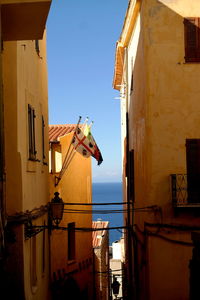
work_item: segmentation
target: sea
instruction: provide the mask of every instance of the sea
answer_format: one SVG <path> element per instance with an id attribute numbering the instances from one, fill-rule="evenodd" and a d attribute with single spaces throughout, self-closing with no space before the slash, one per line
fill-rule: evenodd
<path id="1" fill-rule="evenodd" d="M 123 201 L 122 188 L 122 183 L 120 182 L 113 183 L 93 183 L 92 185 L 92 189 L 93 203 L 108 203 L 121 202 Z M 104 221 L 109 221 L 109 227 L 116 227 L 123 226 L 123 216 L 122 211 L 114 214 L 113 210 L 121 210 L 123 209 L 123 205 L 93 205 L 93 221 L 101 220 Z M 122 235 L 122 230 L 120 229 L 115 229 L 113 230 L 109 230 L 109 245 L 112 245 L 112 243 L 120 239 Z"/>

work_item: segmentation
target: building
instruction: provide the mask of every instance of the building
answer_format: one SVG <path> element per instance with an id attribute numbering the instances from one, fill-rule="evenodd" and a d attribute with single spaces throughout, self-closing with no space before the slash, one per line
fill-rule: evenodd
<path id="1" fill-rule="evenodd" d="M 199 131 L 200 105 L 199 101 L 200 89 L 199 75 L 200 71 L 199 25 L 200 7 L 199 1 L 159 0 L 130 0 L 127 11 L 121 35 L 117 43 L 113 87 L 120 91 L 121 100 L 123 165 L 124 200 L 128 202 L 127 207 L 128 212 L 125 216 L 125 222 L 128 228 L 125 235 L 126 253 L 126 268 L 128 283 L 126 294 L 127 299 L 196 299 L 200 298 L 197 280 L 198 276 L 200 252 L 199 247 L 200 212 L 199 177 L 199 147 L 200 135 Z"/>
<path id="2" fill-rule="evenodd" d="M 110 279 L 109 256 L 109 231 L 107 230 L 109 227 L 109 222 L 107 221 L 103 221 L 99 220 L 97 221 L 93 221 L 92 226 L 94 230 L 93 233 L 93 239 L 94 261 L 94 283 L 95 285 L 94 290 L 94 294 L 93 299 L 96 300 L 106 300 L 110 299 Z"/>
<path id="3" fill-rule="evenodd" d="M 65 125 L 49 125 L 50 161 L 49 169 L 50 173 L 50 197 L 53 198 L 55 191 L 59 193 L 65 203 L 63 218 L 59 226 L 66 228 L 66 230 L 53 230 L 51 236 L 51 276 L 54 292 L 55 300 L 61 294 L 73 299 L 76 295 L 77 299 L 92 299 L 93 277 L 93 265 L 92 232 L 86 230 L 92 228 L 92 217 L 91 208 L 92 196 L 91 173 L 91 157 L 86 158 L 78 153 L 71 144 L 74 133 L 76 129 L 76 125 L 63 124 Z M 84 229 L 78 231 L 77 228 Z M 78 203 L 78 205 L 73 204 Z"/>
<path id="4" fill-rule="evenodd" d="M 117 297 L 120 299 L 123 299 L 123 284 L 126 284 L 126 280 L 124 277 L 124 271 L 123 273 L 124 266 L 124 239 L 123 237 L 118 241 L 116 241 L 112 243 L 111 250 L 112 253 L 111 254 L 110 263 L 111 285 L 115 278 L 119 282 L 120 286 L 119 287 L 119 292 Z M 116 299 L 115 298 L 112 288 L 112 299 Z"/>
<path id="5" fill-rule="evenodd" d="M 51 2 L 50 0 L 41 1 L 29 0 L 0 0 L 1 18 L 1 35 L 2 45 L 0 58 L 1 64 L 0 75 L 0 123 L 0 142 L 1 146 L 0 157 L 0 176 L 1 180 L 0 197 L 0 272 L 1 284 L 0 293 L 11 299 L 49 299 L 49 254 L 48 239 L 45 230 L 39 233 L 32 225 L 42 225 L 48 222 L 47 214 L 48 192 L 48 113 L 47 79 L 46 62 L 46 55 L 45 26 Z"/>

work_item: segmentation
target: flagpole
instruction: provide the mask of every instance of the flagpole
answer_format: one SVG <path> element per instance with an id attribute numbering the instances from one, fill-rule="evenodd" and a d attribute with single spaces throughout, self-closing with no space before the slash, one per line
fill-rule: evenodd
<path id="1" fill-rule="evenodd" d="M 66 165 L 67 157 L 72 144 L 73 138 L 76 131 L 79 125 L 82 118 L 83 117 L 79 116 L 78 122 L 77 122 L 75 130 L 70 143 L 69 147 L 64 160 L 62 168 L 59 174 L 59 176 L 55 176 L 55 186 L 56 186 L 58 185 L 60 180 L 61 180 L 61 176 L 63 175 L 62 172 L 63 174 L 64 165 Z"/>
<path id="2" fill-rule="evenodd" d="M 90 129 L 94 123 L 94 121 L 92 121 L 89 126 Z"/>
<path id="3" fill-rule="evenodd" d="M 66 154 L 65 160 L 63 164 L 63 168 L 62 168 L 60 176 L 61 175 L 65 172 L 65 169 L 67 169 L 73 158 L 76 153 L 76 151 L 73 147 L 69 155 L 67 156 Z M 86 117 L 86 118 L 83 124 L 83 127 L 85 127 L 89 119 L 89 117 Z M 72 144 L 71 142 L 69 149 L 70 149 L 70 148 Z M 76 129 L 77 129 L 76 127 L 75 131 L 76 133 Z M 73 141 L 73 136 L 72 139 Z"/>

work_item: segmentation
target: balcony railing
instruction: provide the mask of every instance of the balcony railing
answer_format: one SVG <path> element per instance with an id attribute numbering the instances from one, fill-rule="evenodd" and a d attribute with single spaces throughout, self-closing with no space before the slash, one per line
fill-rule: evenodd
<path id="1" fill-rule="evenodd" d="M 174 207 L 200 207 L 200 197 L 198 202 L 195 200 L 194 202 L 190 201 L 193 199 L 188 200 L 188 191 L 187 178 L 187 174 L 171 174 L 172 201 Z"/>

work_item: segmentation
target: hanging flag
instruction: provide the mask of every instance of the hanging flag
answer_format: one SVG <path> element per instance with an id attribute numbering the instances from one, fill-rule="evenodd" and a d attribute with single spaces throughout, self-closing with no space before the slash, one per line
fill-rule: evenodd
<path id="1" fill-rule="evenodd" d="M 86 158 L 90 156 L 94 157 L 97 161 L 99 166 L 102 163 L 103 159 L 100 151 L 91 133 L 90 128 L 86 123 L 82 131 L 78 126 L 74 134 L 74 136 L 72 140 L 72 144 L 77 152 L 78 152 Z"/>
<path id="2" fill-rule="evenodd" d="M 89 143 L 90 147 L 92 144 L 93 146 L 94 151 L 92 155 L 98 162 L 98 166 L 99 165 L 102 163 L 103 159 L 100 151 L 91 133 L 91 129 L 90 131 L 91 126 L 88 126 L 86 123 L 86 126 L 84 128 L 84 134 L 87 138 L 89 140 L 90 144 Z"/>

